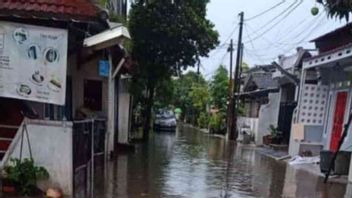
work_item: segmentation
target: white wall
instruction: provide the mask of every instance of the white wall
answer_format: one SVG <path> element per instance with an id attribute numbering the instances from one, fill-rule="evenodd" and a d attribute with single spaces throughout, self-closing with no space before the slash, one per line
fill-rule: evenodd
<path id="1" fill-rule="evenodd" d="M 129 140 L 129 131 L 130 105 L 130 101 L 131 97 L 128 88 L 128 79 L 120 79 L 119 82 L 119 90 L 118 101 L 119 105 L 118 110 L 118 142 L 122 144 L 128 144 Z"/>
<path id="2" fill-rule="evenodd" d="M 242 130 L 240 129 L 245 127 L 243 126 L 249 126 L 251 133 L 256 137 L 258 134 L 258 127 L 259 119 L 257 118 L 240 117 L 239 117 L 238 117 L 237 121 L 237 125 L 238 131 Z"/>
<path id="3" fill-rule="evenodd" d="M 269 127 L 271 125 L 277 126 L 278 122 L 278 118 L 280 106 L 280 97 L 281 93 L 279 92 L 277 93 L 270 93 L 269 96 L 269 103 L 261 106 L 260 108 L 258 126 L 258 134 L 255 138 L 256 145 L 262 145 L 263 143 L 263 136 L 270 134 Z"/>
<path id="4" fill-rule="evenodd" d="M 50 186 L 58 186 L 63 190 L 65 194 L 72 195 L 73 189 L 73 167 L 72 144 L 72 124 L 69 122 L 43 121 L 28 121 L 27 127 L 34 161 L 36 165 L 42 166 L 46 168 L 50 174 L 50 178 L 48 182 L 44 182 L 40 184 L 40 188 L 45 189 Z M 4 165 L 8 164 L 10 158 L 19 158 L 20 154 L 20 147 L 22 127 L 21 127 L 8 152 L 8 156 L 7 161 L 5 158 Z M 26 137 L 23 142 L 23 158 L 29 158 L 30 156 Z"/>

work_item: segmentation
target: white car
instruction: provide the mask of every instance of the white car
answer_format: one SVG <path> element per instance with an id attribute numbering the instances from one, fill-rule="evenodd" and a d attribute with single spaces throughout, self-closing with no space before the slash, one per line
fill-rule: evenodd
<path id="1" fill-rule="evenodd" d="M 171 132 L 175 132 L 176 130 L 177 123 L 175 114 L 171 111 L 162 111 L 157 114 L 156 115 L 154 123 L 154 131 L 159 132 L 164 131 Z"/>

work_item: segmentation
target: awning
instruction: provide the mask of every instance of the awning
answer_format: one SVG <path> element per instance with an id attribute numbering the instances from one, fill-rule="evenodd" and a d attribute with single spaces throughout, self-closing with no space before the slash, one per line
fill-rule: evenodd
<path id="1" fill-rule="evenodd" d="M 269 89 L 264 89 L 247 92 L 243 92 L 235 95 L 241 98 L 250 97 L 260 97 L 265 96 L 270 93 L 277 92 L 279 91 L 279 88 L 267 88 Z"/>
<path id="2" fill-rule="evenodd" d="M 115 45 L 120 45 L 124 39 L 131 39 L 128 29 L 122 25 L 118 25 L 107 30 L 90 37 L 86 38 L 84 41 L 83 46 L 89 48 L 93 48 L 96 50 L 100 50 L 102 49 L 111 47 Z"/>

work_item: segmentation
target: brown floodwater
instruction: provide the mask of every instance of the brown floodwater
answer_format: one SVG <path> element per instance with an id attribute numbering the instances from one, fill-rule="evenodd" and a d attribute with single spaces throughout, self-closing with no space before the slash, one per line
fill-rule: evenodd
<path id="1" fill-rule="evenodd" d="M 329 198 L 352 198 L 351 188 L 341 184 L 323 184 L 323 179 L 309 173 L 292 168 L 283 162 L 279 162 L 258 153 L 254 147 L 237 145 L 231 142 L 227 142 L 222 138 L 210 136 L 186 127 L 180 127 L 176 134 L 164 133 L 152 134 L 149 142 L 145 144 L 138 144 L 134 153 L 120 155 L 117 160 L 109 163 L 105 175 L 99 172 L 101 179 L 97 180 L 95 188 L 95 197 L 100 198 L 131 197 L 151 197 L 155 198 L 162 197 L 180 198 L 184 197 L 205 198 L 231 197 L 235 198 L 266 197 L 274 198 L 278 197 Z"/>

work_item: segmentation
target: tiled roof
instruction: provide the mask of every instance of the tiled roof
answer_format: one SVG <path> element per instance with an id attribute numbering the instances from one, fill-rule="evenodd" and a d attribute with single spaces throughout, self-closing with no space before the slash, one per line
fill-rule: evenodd
<path id="1" fill-rule="evenodd" d="M 18 16 L 30 16 L 35 17 L 50 18 L 70 20 L 90 20 L 98 17 L 98 7 L 96 7 L 92 1 L 88 0 L 0 0 L 0 15 L 5 16 L 11 16 L 9 15 Z"/>

